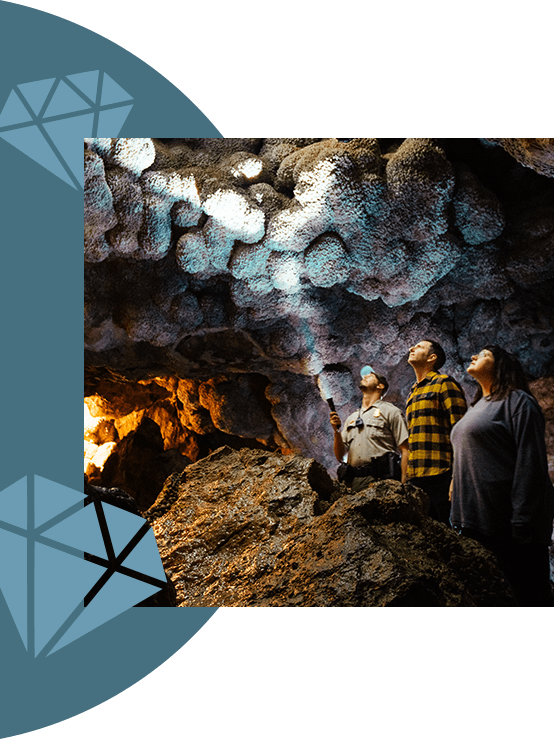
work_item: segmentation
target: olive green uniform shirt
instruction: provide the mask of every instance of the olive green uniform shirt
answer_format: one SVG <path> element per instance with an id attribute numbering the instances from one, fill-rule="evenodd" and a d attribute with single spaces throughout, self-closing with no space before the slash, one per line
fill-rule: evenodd
<path id="1" fill-rule="evenodd" d="M 388 452 L 397 452 L 401 444 L 408 440 L 408 433 L 404 419 L 399 409 L 392 404 L 382 400 L 378 400 L 366 410 L 359 409 L 350 415 L 346 420 L 341 436 L 348 453 L 347 462 L 353 466 L 359 466 L 367 463 L 372 459 L 383 455 Z M 360 417 L 363 421 L 363 427 L 356 427 L 356 421 Z"/>

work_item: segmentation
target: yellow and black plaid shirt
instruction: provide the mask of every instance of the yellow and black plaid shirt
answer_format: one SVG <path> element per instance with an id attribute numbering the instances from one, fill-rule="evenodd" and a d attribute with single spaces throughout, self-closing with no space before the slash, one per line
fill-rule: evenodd
<path id="1" fill-rule="evenodd" d="M 466 412 L 467 406 L 463 390 L 454 379 L 446 375 L 431 370 L 422 381 L 414 384 L 407 400 L 406 411 L 410 448 L 407 474 L 408 478 L 438 475 L 452 467 L 452 448 L 450 440 L 450 432 L 453 426 Z"/>

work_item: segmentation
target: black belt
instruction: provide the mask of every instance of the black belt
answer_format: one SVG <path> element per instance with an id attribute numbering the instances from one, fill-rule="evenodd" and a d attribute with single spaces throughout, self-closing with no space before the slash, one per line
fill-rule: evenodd
<path id="1" fill-rule="evenodd" d="M 389 452 L 372 459 L 364 465 L 354 466 L 344 463 L 339 466 L 337 473 L 338 479 L 348 485 L 351 485 L 353 479 L 359 477 L 366 477 L 371 476 L 377 479 L 395 479 L 400 480 L 401 476 L 400 465 L 400 457 L 393 452 Z"/>
<path id="2" fill-rule="evenodd" d="M 377 458 L 364 465 L 356 466 L 347 465 L 347 474 L 352 477 L 358 477 L 375 476 L 377 473 L 379 465 L 377 463 Z"/>

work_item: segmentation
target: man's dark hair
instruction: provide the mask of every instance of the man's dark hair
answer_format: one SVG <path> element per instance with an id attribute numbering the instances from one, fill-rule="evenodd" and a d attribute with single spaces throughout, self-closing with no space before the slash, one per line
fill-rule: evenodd
<path id="1" fill-rule="evenodd" d="M 438 371 L 443 366 L 446 360 L 446 355 L 441 345 L 437 342 L 428 338 L 423 340 L 431 344 L 430 353 L 434 353 L 436 355 L 436 359 L 434 363 L 433 370 Z"/>
<path id="2" fill-rule="evenodd" d="M 500 347 L 496 345 L 489 345 L 482 348 L 491 352 L 494 358 L 494 373 L 490 396 L 491 400 L 500 400 L 505 398 L 514 390 L 519 389 L 524 391 L 534 397 L 531 391 L 521 363 L 516 357 Z M 473 405 L 484 395 L 481 386 L 479 385 L 475 396 L 471 405 Z"/>

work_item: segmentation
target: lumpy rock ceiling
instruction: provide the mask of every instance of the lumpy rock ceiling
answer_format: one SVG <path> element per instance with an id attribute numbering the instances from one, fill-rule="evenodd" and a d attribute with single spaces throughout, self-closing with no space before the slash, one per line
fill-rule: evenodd
<path id="1" fill-rule="evenodd" d="M 517 354 L 528 373 L 547 416 L 549 440 L 554 419 L 554 139 L 89 139 L 85 143 L 85 392 L 93 418 L 87 433 L 95 451 L 107 458 L 120 440 L 134 434 L 128 443 L 166 454 L 164 472 L 175 471 L 175 454 L 192 462 L 223 444 L 299 452 L 333 470 L 332 434 L 323 397 L 332 396 L 343 418 L 358 404 L 357 382 L 361 366 L 368 363 L 387 376 L 391 387 L 387 399 L 402 407 L 414 375 L 406 362 L 408 346 L 423 338 L 436 338 L 448 352 L 446 370 L 462 382 L 469 398 L 475 392 L 465 372 L 471 354 L 492 342 Z M 109 464 L 103 484 L 121 484 L 123 462 Z M 145 509 L 162 487 L 157 479 L 144 494 Z M 103 466 L 90 455 L 91 471 Z"/>

